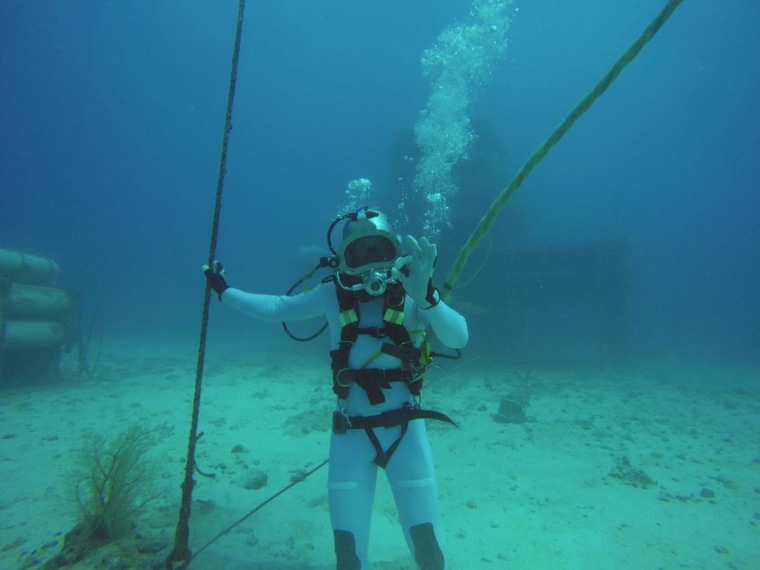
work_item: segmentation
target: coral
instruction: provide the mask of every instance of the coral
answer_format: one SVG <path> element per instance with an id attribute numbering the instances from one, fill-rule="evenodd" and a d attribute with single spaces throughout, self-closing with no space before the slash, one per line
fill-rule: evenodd
<path id="1" fill-rule="evenodd" d="M 105 568 L 104 564 L 93 562 L 90 558 L 96 556 L 105 547 L 118 549 L 122 543 L 129 543 L 127 533 L 132 527 L 140 510 L 150 501 L 158 496 L 153 487 L 157 463 L 151 455 L 156 445 L 170 434 L 170 429 L 165 423 L 154 428 L 133 422 L 122 433 L 113 436 L 94 434 L 86 438 L 77 457 L 77 469 L 73 475 L 77 482 L 74 492 L 81 520 L 65 535 L 61 552 L 40 566 L 44 570 L 54 570 L 76 564 L 86 559 L 93 563 L 86 567 Z M 122 564 L 107 567 L 132 568 L 144 567 L 132 563 Z M 138 552 L 152 552 L 151 546 L 139 545 Z M 123 557 L 110 551 L 103 556 L 114 559 Z"/>
<path id="2" fill-rule="evenodd" d="M 75 489 L 77 503 L 81 511 L 83 525 L 87 534 L 95 541 L 108 541 L 124 535 L 134 522 L 136 515 L 148 502 L 156 497 L 152 488 L 156 466 L 150 455 L 151 450 L 162 440 L 169 435 L 169 428 L 165 425 L 154 427 L 133 423 L 117 436 L 92 435 L 81 448 L 79 456 L 79 472 L 83 475 Z"/>

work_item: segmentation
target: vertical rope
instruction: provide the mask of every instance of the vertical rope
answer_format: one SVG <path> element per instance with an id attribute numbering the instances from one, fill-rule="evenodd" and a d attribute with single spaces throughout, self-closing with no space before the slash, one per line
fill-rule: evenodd
<path id="1" fill-rule="evenodd" d="M 182 494 L 174 546 L 166 561 L 167 570 L 175 568 L 187 568 L 192 557 L 189 547 L 189 523 L 194 483 L 193 474 L 196 468 L 195 450 L 198 439 L 198 429 L 201 393 L 205 356 L 211 287 L 206 284 L 203 304 L 195 382 L 195 389 L 184 479 L 181 486 Z M 229 137 L 232 127 L 232 113 L 235 93 L 245 5 L 245 0 L 239 0 L 237 24 L 232 61 L 222 146 L 208 256 L 209 266 L 215 260 L 222 203 L 224 181 L 227 170 L 226 166 Z M 180 563 L 179 567 L 174 565 Z"/>
<path id="2" fill-rule="evenodd" d="M 640 52 L 647 43 L 651 40 L 670 17 L 683 0 L 670 0 L 661 12 L 654 18 L 643 32 L 600 80 L 592 91 L 587 94 L 533 154 L 516 174 L 505 189 L 497 196 L 462 248 L 444 284 L 444 296 L 448 298 L 460 276 L 469 257 L 489 231 L 500 211 L 533 170 L 572 127 L 577 120 L 587 111 L 615 80 L 622 71 Z"/>

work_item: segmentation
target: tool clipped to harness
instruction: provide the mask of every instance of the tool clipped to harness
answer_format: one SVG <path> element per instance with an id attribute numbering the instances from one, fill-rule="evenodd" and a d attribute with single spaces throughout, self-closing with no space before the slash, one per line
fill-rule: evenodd
<path id="1" fill-rule="evenodd" d="M 385 354 L 399 359 L 402 364 L 402 368 L 411 372 L 414 380 L 419 380 L 426 371 L 432 364 L 435 357 L 456 360 L 461 359 L 461 351 L 455 348 L 455 354 L 449 354 L 437 352 L 432 350 L 432 344 L 426 340 L 418 347 L 406 345 L 402 346 L 389 343 L 384 343 L 381 347 L 381 352 Z"/>

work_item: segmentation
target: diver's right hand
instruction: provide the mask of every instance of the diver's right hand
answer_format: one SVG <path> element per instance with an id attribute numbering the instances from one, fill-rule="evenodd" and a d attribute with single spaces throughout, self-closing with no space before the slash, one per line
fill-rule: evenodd
<path id="1" fill-rule="evenodd" d="M 222 294 L 229 286 L 226 282 L 224 275 L 225 270 L 219 261 L 214 260 L 211 267 L 208 265 L 203 264 L 202 269 L 207 280 L 209 286 L 213 291 L 217 293 L 219 300 L 221 301 Z"/>

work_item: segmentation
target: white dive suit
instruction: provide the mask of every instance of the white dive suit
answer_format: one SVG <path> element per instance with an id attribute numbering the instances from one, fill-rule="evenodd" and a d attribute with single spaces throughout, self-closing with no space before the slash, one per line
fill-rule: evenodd
<path id="1" fill-rule="evenodd" d="M 338 569 L 369 569 L 368 552 L 370 522 L 376 483 L 378 444 L 385 453 L 400 439 L 385 468 L 406 540 L 419 566 L 425 570 L 444 569 L 444 560 L 434 535 L 439 513 L 437 490 L 432 455 L 423 418 L 408 421 L 406 432 L 402 434 L 402 426 L 375 427 L 371 430 L 353 429 L 331 435 L 329 462 L 329 510 L 334 531 Z M 334 282 L 325 282 L 311 291 L 292 296 L 278 296 L 247 293 L 233 288 L 226 289 L 220 297 L 224 304 L 256 318 L 275 322 L 299 320 L 324 315 L 329 323 L 332 350 L 337 349 L 341 336 L 340 310 Z M 451 348 L 462 348 L 469 337 L 465 319 L 443 302 L 423 310 L 406 294 L 403 323 L 416 347 L 421 344 L 424 335 L 414 334 L 430 328 L 441 343 Z M 414 404 L 412 394 L 406 381 L 386 383 L 382 390 L 385 401 L 372 405 L 364 388 L 352 383 L 345 400 L 338 400 L 338 410 L 351 417 L 372 416 Z M 350 349 L 348 368 L 357 369 L 384 343 L 383 339 L 361 333 Z M 380 298 L 358 303 L 359 327 L 383 327 L 384 299 Z M 368 367 L 384 370 L 400 369 L 400 360 L 382 352 L 369 363 Z M 375 442 L 371 441 L 369 431 L 374 432 Z"/>

